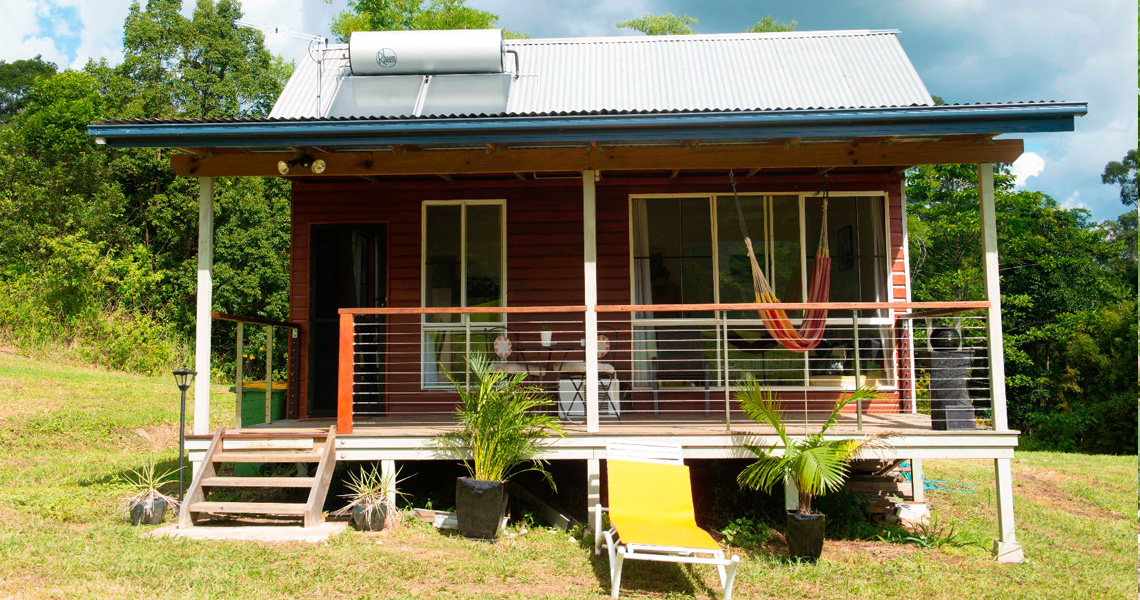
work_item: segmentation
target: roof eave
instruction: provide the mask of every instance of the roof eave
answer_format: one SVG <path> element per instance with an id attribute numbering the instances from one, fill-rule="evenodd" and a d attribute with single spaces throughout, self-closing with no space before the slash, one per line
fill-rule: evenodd
<path id="1" fill-rule="evenodd" d="M 1044 102 L 1038 103 L 882 108 L 673 113 L 510 116 L 448 118 L 305 120 L 256 120 L 240 122 L 113 122 L 90 124 L 88 134 L 113 147 L 180 147 L 268 149 L 301 146 L 318 146 L 332 149 L 405 144 L 441 146 L 493 143 L 500 144 L 596 142 L 662 142 L 686 140 L 739 141 L 779 138 L 852 138 L 882 136 L 934 136 L 975 134 L 1032 133 L 1073 131 L 1075 117 L 1087 114 L 1086 102 Z"/>

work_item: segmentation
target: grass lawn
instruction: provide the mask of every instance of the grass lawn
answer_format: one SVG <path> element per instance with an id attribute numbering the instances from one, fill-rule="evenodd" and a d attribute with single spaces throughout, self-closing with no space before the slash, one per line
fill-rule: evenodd
<path id="1" fill-rule="evenodd" d="M 471 542 L 418 524 L 379 534 L 346 533 L 323 545 L 210 542 L 144 538 L 124 520 L 121 498 L 127 493 L 116 477 L 150 459 L 176 461 L 178 394 L 171 378 L 148 378 L 63 366 L 0 354 L 0 597 L 311 597 L 334 598 L 504 597 L 607 598 L 608 566 L 581 542 L 564 533 L 538 529 L 492 544 Z M 972 496 L 930 491 L 928 498 L 939 521 L 981 544 L 932 548 L 880 542 L 829 541 L 819 565 L 792 565 L 781 559 L 778 542 L 754 551 L 737 550 L 744 560 L 737 579 L 736 598 L 1116 598 L 1136 595 L 1137 458 L 1020 452 L 1013 463 L 1018 534 L 1029 562 L 999 567 L 984 548 L 996 530 L 992 469 L 988 461 L 926 461 L 928 477 L 978 485 Z M 718 598 L 720 591 L 712 568 L 634 563 L 624 569 L 623 598 Z M 217 388 L 213 426 L 232 422 L 233 396 Z"/>

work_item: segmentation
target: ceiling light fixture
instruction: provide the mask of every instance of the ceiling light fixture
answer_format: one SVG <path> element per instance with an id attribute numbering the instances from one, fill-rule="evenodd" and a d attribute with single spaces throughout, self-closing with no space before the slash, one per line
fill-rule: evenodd
<path id="1" fill-rule="evenodd" d="M 314 160 L 310 154 L 305 154 L 288 161 L 281 160 L 277 164 L 278 171 L 282 175 L 289 175 L 293 166 L 299 166 L 303 168 L 308 169 L 315 174 L 322 174 L 326 168 L 326 162 L 321 159 Z"/>

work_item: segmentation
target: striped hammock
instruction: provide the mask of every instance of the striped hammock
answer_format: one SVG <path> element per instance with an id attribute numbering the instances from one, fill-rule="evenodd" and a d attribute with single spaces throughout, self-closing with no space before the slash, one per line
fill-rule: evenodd
<path id="1" fill-rule="evenodd" d="M 760 318 L 769 334 L 788 350 L 804 352 L 814 349 L 821 343 L 826 324 L 827 309 L 814 308 L 803 311 L 803 317 L 799 328 L 794 327 L 784 309 L 759 309 Z M 808 303 L 824 303 L 828 301 L 830 284 L 831 260 L 829 252 L 827 223 L 828 199 L 825 178 L 821 231 L 807 297 Z M 748 235 L 739 198 L 736 192 L 735 179 L 730 171 L 730 176 L 741 230 L 743 235 L 751 267 L 756 303 L 780 303 L 777 295 L 761 269 L 755 255 L 751 240 Z"/>

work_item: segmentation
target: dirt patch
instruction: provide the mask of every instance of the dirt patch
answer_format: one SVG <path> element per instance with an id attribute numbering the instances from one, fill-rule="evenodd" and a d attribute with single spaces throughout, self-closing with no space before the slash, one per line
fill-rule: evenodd
<path id="1" fill-rule="evenodd" d="M 1072 479 L 1065 474 L 1054 471 L 1023 471 L 1014 478 L 1014 486 L 1020 496 L 1031 498 L 1035 502 L 1049 508 L 1085 518 L 1100 520 L 1119 520 L 1127 518 L 1119 513 L 1099 507 L 1066 491 L 1060 486 L 1060 482 Z"/>
<path id="2" fill-rule="evenodd" d="M 848 557 L 856 555 L 866 555 L 878 559 L 884 559 L 889 560 L 913 554 L 919 551 L 918 547 L 911 545 L 857 540 L 826 540 L 821 560 L 841 561 Z"/>
<path id="3" fill-rule="evenodd" d="M 170 424 L 142 427 L 133 429 L 132 432 L 142 444 L 148 447 L 152 450 L 163 450 L 178 446 L 179 439 L 177 427 Z"/>

